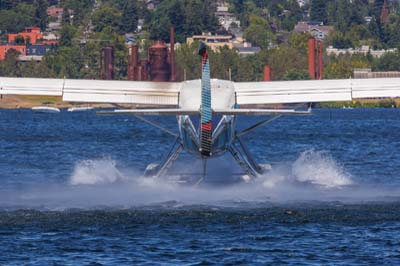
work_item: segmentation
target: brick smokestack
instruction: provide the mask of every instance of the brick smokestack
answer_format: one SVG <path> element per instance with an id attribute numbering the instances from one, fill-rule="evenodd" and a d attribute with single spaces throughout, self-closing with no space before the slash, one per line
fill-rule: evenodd
<path id="1" fill-rule="evenodd" d="M 114 76 L 114 47 L 112 46 L 107 46 L 102 49 L 101 54 L 101 79 L 106 80 L 113 80 Z"/>
<path id="2" fill-rule="evenodd" d="M 318 70 L 319 68 L 317 79 L 322 80 L 323 76 L 323 42 L 320 40 L 317 41 L 318 47 L 318 55 L 319 61 Z"/>
<path id="3" fill-rule="evenodd" d="M 270 66 L 266 65 L 265 64 L 264 69 L 263 81 L 272 81 L 272 70 Z"/>
<path id="4" fill-rule="evenodd" d="M 323 43 L 321 40 L 317 40 L 313 38 L 309 38 L 308 49 L 308 66 L 310 78 L 313 79 L 321 80 L 323 76 Z"/>
<path id="5" fill-rule="evenodd" d="M 308 42 L 308 71 L 311 79 L 315 79 L 316 75 L 315 66 L 315 40 L 314 38 L 310 38 Z"/>
<path id="6" fill-rule="evenodd" d="M 135 43 L 134 45 L 129 45 L 128 48 L 128 80 L 137 80 L 137 76 L 138 60 L 138 47 Z"/>
<path id="7" fill-rule="evenodd" d="M 171 75 L 170 80 L 171 82 L 175 82 L 176 81 L 175 68 L 175 35 L 174 26 L 171 25 L 170 28 L 170 61 Z"/>
<path id="8" fill-rule="evenodd" d="M 168 48 L 163 41 L 158 40 L 149 49 L 149 69 L 151 81 L 155 81 L 162 82 L 169 81 L 171 76 L 170 73 L 170 65 L 168 61 L 168 54 L 169 56 Z"/>

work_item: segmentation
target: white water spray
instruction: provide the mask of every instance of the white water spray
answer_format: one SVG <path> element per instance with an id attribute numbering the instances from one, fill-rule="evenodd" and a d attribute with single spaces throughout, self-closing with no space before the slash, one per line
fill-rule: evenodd
<path id="1" fill-rule="evenodd" d="M 346 186 L 350 185 L 353 183 L 349 175 L 345 172 L 344 168 L 337 163 L 327 152 L 319 151 L 309 150 L 302 153 L 299 158 L 295 161 L 292 167 L 292 173 L 295 177 L 297 181 L 302 182 L 307 182 L 311 184 L 318 185 L 327 188 L 334 188 Z"/>
<path id="2" fill-rule="evenodd" d="M 263 176 L 249 183 L 244 182 L 227 185 L 211 186 L 212 185 L 188 186 L 169 182 L 162 178 L 157 179 L 144 177 L 132 170 L 120 169 L 117 162 L 109 158 L 78 162 L 71 176 L 67 186 L 59 186 L 42 188 L 37 187 L 33 190 L 15 193 L 11 196 L 7 195 L 11 203 L 28 207 L 45 206 L 52 208 L 89 208 L 101 206 L 113 207 L 117 206 L 125 208 L 158 204 L 165 202 L 175 202 L 176 206 L 204 204 L 210 206 L 243 203 L 279 203 L 303 201 L 360 201 L 369 200 L 375 197 L 385 197 L 389 194 L 398 194 L 398 189 L 390 192 L 377 189 L 367 189 L 363 187 L 358 187 L 344 168 L 325 152 L 311 150 L 301 153 L 296 161 L 290 164 L 277 165 Z M 180 169 L 184 171 L 190 169 Z M 225 174 L 228 179 L 229 174 Z"/>

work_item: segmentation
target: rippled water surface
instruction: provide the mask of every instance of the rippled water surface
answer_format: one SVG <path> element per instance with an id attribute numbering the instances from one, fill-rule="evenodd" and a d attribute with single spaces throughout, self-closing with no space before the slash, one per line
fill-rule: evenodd
<path id="1" fill-rule="evenodd" d="M 400 132 L 400 110 L 316 110 L 311 117 L 285 117 L 248 135 L 245 140 L 258 162 L 272 165 L 272 170 L 251 183 L 231 182 L 239 177 L 239 170 L 228 155 L 210 162 L 206 181 L 197 187 L 176 184 L 164 178 L 157 180 L 144 178 L 142 174 L 148 163 L 158 162 L 174 139 L 128 116 L 96 116 L 94 112 L 34 115 L 30 110 L 0 110 L 0 265 L 260 265 L 400 265 Z M 198 175 L 201 165 L 184 153 L 172 171 L 193 176 Z M 172 130 L 176 130 L 175 118 L 153 118 Z M 244 129 L 261 118 L 239 119 L 240 128 Z"/>

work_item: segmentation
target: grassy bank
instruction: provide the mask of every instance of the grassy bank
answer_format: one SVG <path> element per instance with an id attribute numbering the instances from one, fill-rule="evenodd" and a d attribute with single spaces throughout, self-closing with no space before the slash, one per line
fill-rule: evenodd
<path id="1" fill-rule="evenodd" d="M 48 106 L 60 108 L 70 108 L 70 107 L 86 105 L 87 104 L 83 104 L 74 102 L 66 102 L 62 101 L 62 97 L 48 96 L 23 96 L 7 95 L 3 95 L 0 99 L 0 109 L 12 109 L 27 108 L 31 108 L 37 106 Z M 109 104 L 90 104 L 90 106 L 97 108 L 108 108 L 112 106 Z"/>
<path id="2" fill-rule="evenodd" d="M 43 105 L 61 108 L 67 108 L 79 105 L 83 105 L 78 103 L 63 102 L 61 97 L 47 96 L 26 96 L 4 95 L 0 100 L 0 109 L 10 109 L 27 108 L 31 108 L 35 106 L 41 106 Z M 362 100 L 343 102 L 334 102 L 318 103 L 313 107 L 320 108 L 386 108 L 400 108 L 400 99 L 366 99 Z M 111 107 L 107 104 L 91 104 L 91 106 L 96 107 Z M 130 104 L 127 108 L 131 108 Z"/>
<path id="3" fill-rule="evenodd" d="M 63 102 L 61 97 L 45 96 L 23 96 L 7 95 L 3 95 L 1 99 L 0 100 L 0 108 L 4 109 L 25 108 L 30 108 L 36 106 L 46 105 L 51 106 L 63 108 L 64 107 L 68 107 L 69 103 Z"/>
<path id="4" fill-rule="evenodd" d="M 396 108 L 400 107 L 400 99 L 364 99 L 366 100 L 362 100 L 343 102 L 335 102 L 317 103 L 315 107 L 320 108 Z"/>

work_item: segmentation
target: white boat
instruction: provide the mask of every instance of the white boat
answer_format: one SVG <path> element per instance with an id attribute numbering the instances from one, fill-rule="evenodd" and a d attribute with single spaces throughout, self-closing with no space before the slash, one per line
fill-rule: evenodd
<path id="1" fill-rule="evenodd" d="M 67 111 L 70 112 L 79 112 L 86 111 L 94 109 L 93 107 L 71 107 L 70 109 L 69 107 Z"/>
<path id="2" fill-rule="evenodd" d="M 39 107 L 34 107 L 31 109 L 35 112 L 40 113 L 60 113 L 60 109 L 55 107 L 41 106 L 37 106 Z"/>

